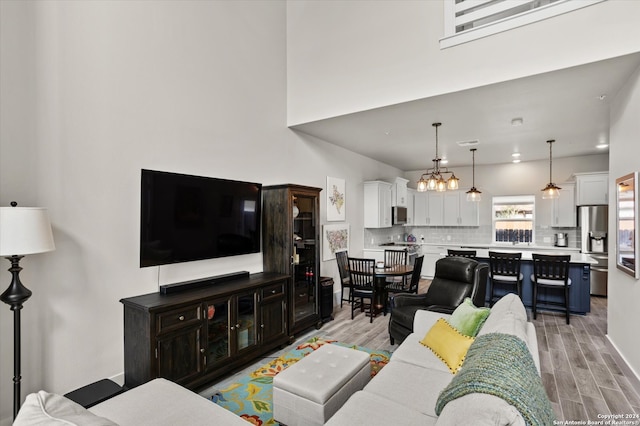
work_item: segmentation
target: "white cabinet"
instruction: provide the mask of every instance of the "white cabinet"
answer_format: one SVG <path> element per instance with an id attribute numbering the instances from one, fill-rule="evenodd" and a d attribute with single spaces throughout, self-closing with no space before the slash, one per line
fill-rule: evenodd
<path id="1" fill-rule="evenodd" d="M 415 190 L 407 188 L 407 198 L 406 196 L 407 203 L 407 218 L 406 225 L 409 226 L 413 226 L 414 224 L 414 201 L 417 191 Z"/>
<path id="2" fill-rule="evenodd" d="M 443 208 L 444 198 L 443 193 L 433 192 L 427 192 L 427 226 L 440 226 L 444 225 L 444 213 Z"/>
<path id="3" fill-rule="evenodd" d="M 479 226 L 478 203 L 467 202 L 465 191 L 451 191 L 442 193 L 434 192 L 419 192 L 415 191 L 413 199 L 413 226 Z"/>
<path id="4" fill-rule="evenodd" d="M 424 226 L 428 225 L 427 220 L 427 210 L 428 200 L 426 192 L 417 192 L 417 190 L 414 194 L 414 209 L 414 226 Z"/>
<path id="5" fill-rule="evenodd" d="M 363 252 L 363 258 L 370 259 L 375 259 L 377 263 L 379 261 L 385 262 L 384 261 L 384 250 L 376 249 L 364 249 Z"/>
<path id="6" fill-rule="evenodd" d="M 598 172 L 594 173 L 575 174 L 577 195 L 576 204 L 579 205 L 608 205 L 608 172 Z"/>
<path id="7" fill-rule="evenodd" d="M 408 180 L 403 178 L 397 177 L 392 187 L 392 206 L 408 207 L 407 204 L 408 189 L 407 186 Z"/>
<path id="8" fill-rule="evenodd" d="M 424 256 L 423 267 L 421 274 L 421 276 L 428 278 L 434 278 L 435 272 L 436 262 L 441 258 L 446 257 L 446 248 L 442 246 L 430 246 L 422 245 L 421 249 Z"/>
<path id="9" fill-rule="evenodd" d="M 448 192 L 444 193 L 444 211 L 443 213 L 445 226 L 479 226 L 478 203 L 474 202 L 468 202 L 466 199 L 466 192 L 462 191 L 456 191 L 454 192 Z"/>
<path id="10" fill-rule="evenodd" d="M 392 184 L 387 182 L 379 181 L 372 181 L 368 182 L 364 182 L 364 228 L 386 228 L 392 226 L 391 194 L 392 190 Z"/>
<path id="11" fill-rule="evenodd" d="M 564 183 L 560 185 L 561 189 L 559 198 L 553 199 L 552 210 L 552 227 L 577 227 L 575 190 L 575 183 Z"/>

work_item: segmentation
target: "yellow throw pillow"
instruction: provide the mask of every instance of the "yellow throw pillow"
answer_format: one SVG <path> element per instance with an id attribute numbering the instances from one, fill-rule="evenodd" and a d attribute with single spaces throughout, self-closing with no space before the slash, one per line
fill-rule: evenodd
<path id="1" fill-rule="evenodd" d="M 439 358 L 447 365 L 452 374 L 456 374 L 463 364 L 467 352 L 474 339 L 473 337 L 466 336 L 462 334 L 447 322 L 444 318 L 440 318 L 430 329 L 420 343 L 427 347 Z"/>

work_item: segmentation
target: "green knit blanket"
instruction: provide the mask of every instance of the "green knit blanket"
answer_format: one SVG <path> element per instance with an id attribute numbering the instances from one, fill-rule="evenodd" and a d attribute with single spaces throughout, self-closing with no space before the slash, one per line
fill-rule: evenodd
<path id="1" fill-rule="evenodd" d="M 459 397 L 472 393 L 484 393 L 496 396 L 504 400 L 518 410 L 528 425 L 552 425 L 555 420 L 555 416 L 532 357 L 525 343 L 520 339 L 512 335 L 499 333 L 490 333 L 477 337 L 469 349 L 462 367 L 450 383 L 440 394 L 435 409 L 438 416 L 446 404 Z"/>

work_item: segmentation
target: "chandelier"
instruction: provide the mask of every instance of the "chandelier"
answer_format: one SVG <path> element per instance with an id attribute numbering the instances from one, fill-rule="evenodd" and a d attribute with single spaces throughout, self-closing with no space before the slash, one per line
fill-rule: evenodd
<path id="1" fill-rule="evenodd" d="M 438 128 L 442 124 L 438 122 L 431 125 L 435 127 L 436 133 L 436 145 L 435 158 L 432 160 L 434 165 L 423 174 L 417 183 L 417 191 L 422 192 L 429 190 L 434 190 L 438 192 L 443 192 L 447 190 L 457 190 L 459 179 L 455 177 L 454 173 L 446 168 L 442 169 L 440 167 L 441 158 L 438 157 Z M 443 174 L 450 174 L 450 177 L 446 180 L 444 179 Z"/>
<path id="2" fill-rule="evenodd" d="M 542 189 L 543 193 L 542 198 L 545 199 L 555 199 L 559 197 L 559 192 L 561 188 L 554 184 L 552 180 L 552 145 L 556 140 L 548 140 L 550 154 L 549 155 L 549 182 L 546 187 Z"/>
<path id="3" fill-rule="evenodd" d="M 471 148 L 470 150 L 472 153 L 472 186 L 470 190 L 466 192 L 467 196 L 467 201 L 476 202 L 481 201 L 481 192 L 475 186 L 475 154 L 476 148 Z"/>

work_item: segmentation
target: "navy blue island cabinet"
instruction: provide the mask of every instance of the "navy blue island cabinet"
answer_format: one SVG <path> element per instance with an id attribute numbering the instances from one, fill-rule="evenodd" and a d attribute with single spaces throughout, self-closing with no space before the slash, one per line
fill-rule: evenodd
<path id="1" fill-rule="evenodd" d="M 571 314 L 585 314 L 590 312 L 590 263 L 586 263 L 582 256 L 576 256 L 576 261 L 572 260 L 570 265 L 569 274 L 571 281 L 569 296 L 569 303 Z M 524 253 L 521 262 L 521 273 L 523 274 L 522 293 L 523 304 L 528 308 L 531 308 L 533 304 L 533 289 L 531 277 L 533 273 L 533 263 L 530 259 L 530 254 Z M 545 305 L 544 301 L 559 302 L 563 301 L 562 290 L 550 289 L 542 287 L 538 289 L 538 311 L 549 310 L 559 310 L 557 306 L 549 305 Z M 496 284 L 494 291 L 497 297 L 510 292 L 515 292 L 515 286 L 507 287 Z M 488 254 L 483 257 L 482 251 L 478 251 L 477 261 L 489 264 Z M 489 291 L 490 286 L 488 280 L 486 300 L 488 306 L 490 297 Z"/>

